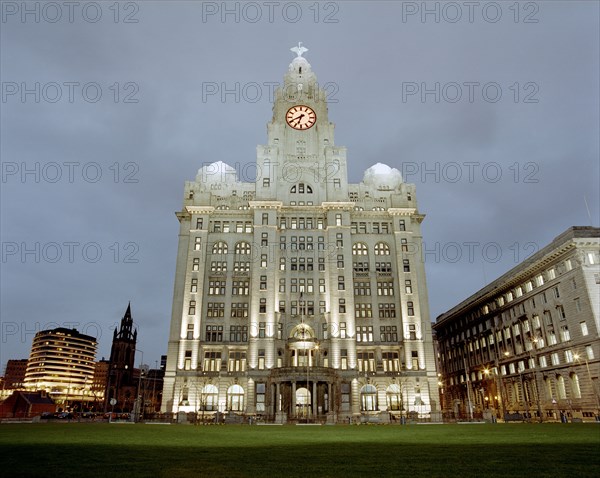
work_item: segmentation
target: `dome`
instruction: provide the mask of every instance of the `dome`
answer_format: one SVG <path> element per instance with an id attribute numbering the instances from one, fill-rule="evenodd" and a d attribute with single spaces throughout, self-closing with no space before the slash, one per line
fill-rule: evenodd
<path id="1" fill-rule="evenodd" d="M 218 161 L 213 163 L 206 165 L 199 169 L 196 177 L 196 181 L 199 182 L 211 184 L 220 183 L 231 183 L 238 182 L 238 179 L 236 169 L 221 161 Z"/>
<path id="2" fill-rule="evenodd" d="M 366 170 L 363 177 L 363 182 L 367 185 L 377 188 L 392 189 L 396 189 L 402 182 L 402 177 L 400 172 L 397 168 L 392 168 L 385 164 L 377 163 Z"/>

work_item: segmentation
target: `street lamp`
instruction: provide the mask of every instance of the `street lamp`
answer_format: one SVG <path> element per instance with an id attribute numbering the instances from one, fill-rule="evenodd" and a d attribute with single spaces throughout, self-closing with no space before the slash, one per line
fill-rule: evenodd
<path id="1" fill-rule="evenodd" d="M 142 403 L 143 401 L 141 393 L 142 374 L 143 372 L 142 368 L 143 366 L 143 351 L 136 348 L 135 352 L 140 352 L 141 356 L 139 370 L 138 382 L 137 393 L 137 397 L 136 401 L 137 403 L 135 408 L 134 419 L 135 422 L 139 422 L 141 418 L 140 418 L 143 412 L 142 407 Z"/>

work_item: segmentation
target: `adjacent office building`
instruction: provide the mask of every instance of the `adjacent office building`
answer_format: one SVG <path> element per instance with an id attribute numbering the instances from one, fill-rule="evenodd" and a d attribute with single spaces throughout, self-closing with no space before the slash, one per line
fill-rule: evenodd
<path id="1" fill-rule="evenodd" d="M 554 420 L 573 418 L 591 419 L 600 414 L 599 372 L 600 368 L 600 229 L 592 227 L 571 227 L 534 255 L 447 312 L 439 316 L 434 327 L 439 346 L 438 358 L 444 410 L 455 417 L 472 418 L 483 415 L 517 419 Z"/>

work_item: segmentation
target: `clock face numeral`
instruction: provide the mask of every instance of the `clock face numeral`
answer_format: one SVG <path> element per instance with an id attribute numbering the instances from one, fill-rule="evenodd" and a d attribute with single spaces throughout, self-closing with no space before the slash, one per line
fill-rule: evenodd
<path id="1" fill-rule="evenodd" d="M 292 107 L 287 111 L 286 116 L 286 121 L 289 126 L 295 129 L 300 130 L 305 130 L 311 128 L 316 122 L 316 114 L 310 107 L 302 105 L 297 105 Z"/>

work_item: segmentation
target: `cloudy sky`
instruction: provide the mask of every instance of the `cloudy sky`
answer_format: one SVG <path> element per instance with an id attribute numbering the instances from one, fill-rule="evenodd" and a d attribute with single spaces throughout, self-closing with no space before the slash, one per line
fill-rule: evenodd
<path id="1" fill-rule="evenodd" d="M 11 358 L 27 358 L 34 333 L 47 327 L 72 326 L 99 338 L 98 358 L 109 355 L 112 330 L 131 300 L 144 362 L 153 365 L 166 352 L 178 234 L 175 212 L 181 208 L 184 181 L 193 179 L 202 165 L 221 160 L 242 170 L 255 160 L 256 145 L 266 142 L 266 123 L 271 119 L 270 84 L 281 81 L 294 55 L 288 49 L 301 40 L 309 50 L 305 55 L 330 95 L 329 117 L 336 125 L 336 144 L 348 147 L 349 181 L 359 183 L 366 168 L 379 161 L 402 170 L 406 181 L 417 184 L 419 209 L 428 216 L 423 224 L 432 320 L 516 264 L 572 225 L 599 225 L 599 3 L 586 1 L 492 2 L 385 2 L 119 2 L 83 2 L 70 6 L 59 3 L 28 2 L 26 13 L 21 2 L 2 2 L 1 45 L 1 321 L 0 368 Z"/>

